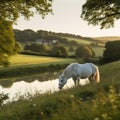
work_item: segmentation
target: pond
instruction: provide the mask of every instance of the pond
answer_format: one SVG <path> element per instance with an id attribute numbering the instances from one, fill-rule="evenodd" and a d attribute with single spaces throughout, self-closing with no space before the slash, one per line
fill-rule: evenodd
<path id="1" fill-rule="evenodd" d="M 58 86 L 58 79 L 52 79 L 54 80 L 50 80 L 42 82 L 41 82 L 38 80 L 36 80 L 30 83 L 26 82 L 23 80 L 18 82 L 14 82 L 11 87 L 7 88 L 4 88 L 4 87 L 0 85 L 0 92 L 7 93 L 9 97 L 10 98 L 6 101 L 5 102 L 5 103 L 8 102 L 16 101 L 17 100 L 22 96 L 22 97 L 27 98 L 28 94 L 29 96 L 33 96 L 37 93 L 41 94 L 48 93 L 52 93 L 56 91 L 59 91 Z M 64 89 L 71 88 L 74 84 L 72 79 L 70 79 L 66 82 L 68 83 L 64 86 Z M 82 79 L 84 80 L 81 80 L 80 84 L 83 85 L 84 85 L 89 82 L 88 81 L 87 79 Z"/>

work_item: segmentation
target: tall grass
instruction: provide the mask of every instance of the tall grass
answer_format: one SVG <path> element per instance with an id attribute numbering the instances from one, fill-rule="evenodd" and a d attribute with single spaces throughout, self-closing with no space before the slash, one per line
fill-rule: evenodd
<path id="1" fill-rule="evenodd" d="M 120 61 L 112 63 L 99 67 L 101 76 L 101 81 L 100 83 L 95 85 L 89 84 L 84 86 L 80 86 L 62 91 L 60 92 L 56 92 L 52 94 L 46 93 L 45 95 L 41 95 L 38 93 L 33 97 L 27 100 L 22 99 L 22 98 L 18 101 L 17 102 L 9 103 L 3 106 L 1 106 L 0 111 L 0 119 L 3 120 L 120 120 L 120 75 L 119 77 L 120 71 Z"/>

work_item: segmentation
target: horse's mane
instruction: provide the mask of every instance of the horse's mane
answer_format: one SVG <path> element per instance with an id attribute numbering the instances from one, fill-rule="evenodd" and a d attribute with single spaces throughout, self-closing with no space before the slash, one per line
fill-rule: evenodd
<path id="1" fill-rule="evenodd" d="M 69 72 L 74 72 L 75 69 L 77 65 L 78 67 L 79 63 L 76 62 L 75 63 L 72 63 L 65 68 L 62 74 L 63 76 L 69 76 Z M 71 68 L 73 68 L 71 69 Z M 72 70 L 72 71 L 71 71 Z"/>

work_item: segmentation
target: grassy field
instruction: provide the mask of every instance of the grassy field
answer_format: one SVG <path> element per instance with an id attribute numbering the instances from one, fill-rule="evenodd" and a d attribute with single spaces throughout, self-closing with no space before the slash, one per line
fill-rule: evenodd
<path id="1" fill-rule="evenodd" d="M 103 56 L 103 53 L 105 49 L 104 47 L 92 47 L 92 48 L 95 53 L 95 55 L 96 57 Z"/>
<path id="2" fill-rule="evenodd" d="M 83 44 L 88 45 L 92 42 L 87 40 L 75 38 L 65 37 L 66 38 L 70 41 L 75 41 L 80 44 Z"/>
<path id="3" fill-rule="evenodd" d="M 17 79 L 17 77 L 23 78 L 22 77 L 26 76 L 29 79 L 25 79 L 27 80 L 33 78 L 33 76 L 37 76 L 37 78 L 40 77 L 40 74 L 45 72 L 49 72 L 58 71 L 60 70 L 70 63 L 74 62 L 75 60 L 76 59 L 68 58 L 63 58 L 47 57 L 36 56 L 24 55 L 16 55 L 18 56 L 13 56 L 10 60 L 11 63 L 10 66 L 6 67 L 1 66 L 0 69 L 0 81 L 7 80 L 5 79 L 9 80 L 12 78 Z M 36 74 L 38 75 L 33 75 Z"/>
<path id="4" fill-rule="evenodd" d="M 17 55 L 10 58 L 10 64 L 11 62 L 10 66 L 26 65 L 41 64 L 41 65 L 45 64 L 48 64 L 53 63 L 51 64 L 57 63 L 64 62 L 64 63 L 68 61 L 69 62 L 73 60 L 73 59 L 58 58 L 52 57 L 48 57 L 38 56 L 24 55 Z"/>
<path id="5" fill-rule="evenodd" d="M 104 47 L 92 47 L 93 50 L 95 54 L 95 57 L 103 56 L 103 53 L 105 49 Z M 74 48 L 74 51 L 70 52 L 69 51 L 69 55 L 74 55 L 75 53 L 76 48 Z"/>
<path id="6" fill-rule="evenodd" d="M 99 66 L 101 77 L 101 82 L 98 84 L 94 84 L 96 85 L 89 84 L 84 86 L 80 86 L 62 91 L 60 92 L 56 92 L 52 94 L 47 93 L 44 95 L 39 95 L 39 93 L 37 93 L 34 97 L 30 97 L 30 99 L 24 100 L 22 96 L 19 101 L 12 103 L 8 104 L 0 107 L 0 119 L 3 120 L 55 120 L 120 120 L 120 68 L 120 61 L 119 61 L 100 66 Z"/>
<path id="7" fill-rule="evenodd" d="M 72 38 L 66 37 L 69 41 L 75 41 L 80 44 L 89 45 L 91 44 L 89 43 L 93 43 L 92 42 L 88 40 L 84 40 L 76 38 Z M 99 47 L 95 46 L 97 47 L 92 47 L 93 51 L 95 52 L 95 56 L 98 57 L 103 55 L 103 50 L 106 48 L 102 47 Z M 71 53 L 69 52 L 70 55 L 74 55 L 75 53 L 75 51 Z M 74 49 L 76 49 L 75 47 Z M 98 39 L 99 39 L 99 38 L 98 37 Z"/>
<path id="8" fill-rule="evenodd" d="M 99 40 L 105 42 L 109 41 L 120 40 L 120 36 L 105 36 L 101 37 L 94 37 L 93 39 Z"/>

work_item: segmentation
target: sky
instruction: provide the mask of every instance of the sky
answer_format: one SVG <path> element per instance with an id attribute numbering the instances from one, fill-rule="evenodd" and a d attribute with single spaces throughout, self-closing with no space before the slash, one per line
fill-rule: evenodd
<path id="1" fill-rule="evenodd" d="M 30 20 L 26 20 L 22 17 L 19 18 L 17 22 L 17 25 L 14 25 L 13 28 L 16 29 L 22 30 L 27 29 L 31 29 L 35 31 L 39 30 L 43 30 L 55 32 L 67 33 L 84 36 L 85 37 L 92 37 L 109 36 L 120 36 L 120 20 L 116 21 L 115 24 L 114 28 L 104 29 L 101 30 L 99 26 L 88 25 L 87 21 L 85 21 L 82 19 L 80 17 L 82 9 L 82 5 L 84 4 L 86 0 L 54 0 L 52 6 L 53 4 L 53 11 L 54 15 L 52 15 L 50 14 L 45 17 L 45 19 L 42 19 L 40 15 L 36 14 L 35 13 L 34 17 L 31 17 Z"/>

